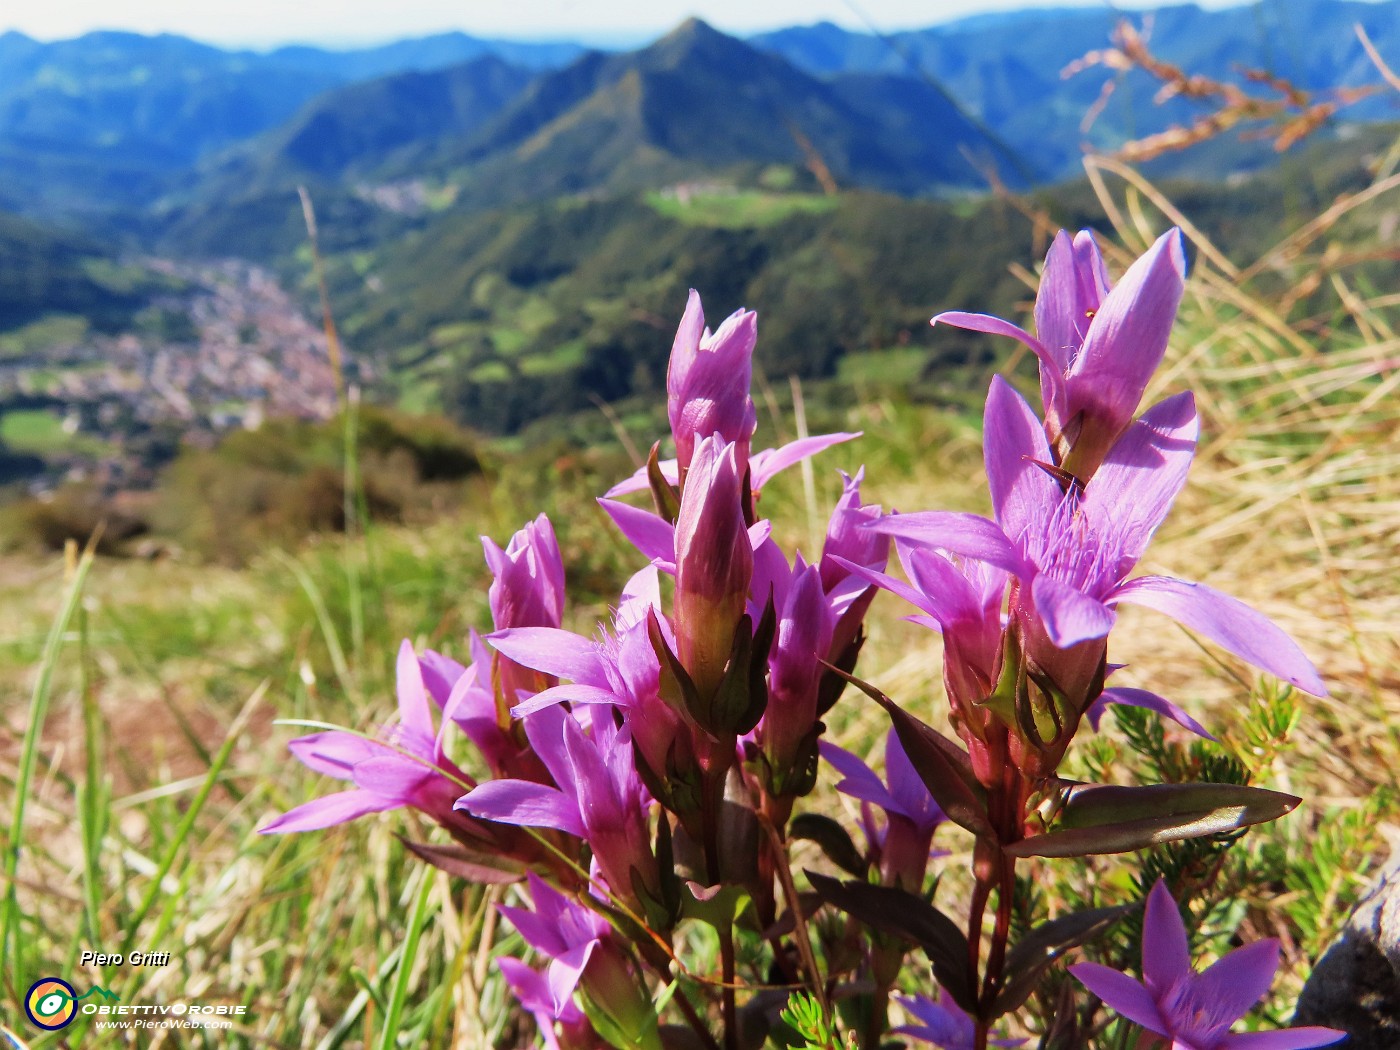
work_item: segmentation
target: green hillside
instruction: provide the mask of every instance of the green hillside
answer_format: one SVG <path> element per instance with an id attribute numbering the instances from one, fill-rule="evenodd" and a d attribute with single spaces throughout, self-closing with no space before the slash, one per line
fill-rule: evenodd
<path id="1" fill-rule="evenodd" d="M 129 322 L 135 311 L 141 308 L 161 283 L 139 267 L 121 266 L 106 250 L 79 236 L 58 232 L 13 215 L 0 212 L 0 333 L 30 325 L 48 316 L 66 315 L 78 318 L 98 329 L 113 330 Z"/>
<path id="2" fill-rule="evenodd" d="M 955 300 L 976 309 L 1010 309 L 1021 292 L 1004 265 L 1028 241 L 1029 223 L 1014 211 L 993 206 L 968 209 L 861 193 L 833 197 L 718 191 L 713 195 L 570 201 L 477 216 L 453 216 L 367 257 L 340 261 L 335 290 L 350 347 L 381 362 L 397 396 L 416 406 L 442 407 L 465 423 L 497 432 L 591 407 L 594 398 L 615 401 L 661 389 L 672 331 L 689 287 L 704 288 L 707 315 L 716 320 L 743 304 L 764 303 L 759 367 L 774 377 L 831 375 L 842 356 L 908 344 L 929 346 L 928 317 Z M 960 339 L 939 339 L 940 352 L 953 353 Z M 929 248 L 939 244 L 959 244 L 956 254 Z"/>

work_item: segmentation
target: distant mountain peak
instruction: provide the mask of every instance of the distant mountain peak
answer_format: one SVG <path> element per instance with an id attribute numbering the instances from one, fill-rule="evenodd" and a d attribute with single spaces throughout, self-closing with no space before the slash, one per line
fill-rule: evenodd
<path id="1" fill-rule="evenodd" d="M 753 50 L 747 43 L 721 32 L 697 17 L 692 16 L 655 42 L 635 54 L 642 62 L 659 60 L 668 64 L 698 55 L 713 57 L 725 54 L 747 53 Z"/>

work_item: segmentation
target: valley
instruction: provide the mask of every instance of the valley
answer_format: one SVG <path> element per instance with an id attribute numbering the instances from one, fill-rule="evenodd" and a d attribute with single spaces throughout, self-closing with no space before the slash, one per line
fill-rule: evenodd
<path id="1" fill-rule="evenodd" d="M 1075 176 L 1084 148 L 1105 149 L 1201 113 L 1201 102 L 1157 99 L 1143 71 L 1062 73 L 1077 57 L 1106 42 L 1114 24 L 1106 12 L 1018 12 L 879 38 L 817 24 L 737 40 L 693 19 L 635 52 L 602 52 L 565 44 L 521 44 L 449 34 L 356 51 L 229 52 L 177 38 L 108 33 L 45 45 L 11 32 L 0 44 L 0 474 L 0 491 L 19 496 L 78 481 L 106 492 L 151 485 L 172 457 L 271 418 L 326 420 L 338 410 L 298 188 L 314 199 L 330 295 L 354 384 L 373 402 L 437 414 L 515 447 L 596 432 L 602 403 L 621 420 L 662 388 L 671 327 L 688 288 L 701 288 L 711 318 L 754 305 L 763 317 L 757 368 L 776 384 L 870 374 L 898 355 L 900 394 L 964 410 L 978 385 L 986 338 L 929 331 L 926 318 L 948 305 L 1012 315 L 1024 301 L 1024 280 L 1005 260 L 1033 263 L 1045 236 L 1030 215 L 1073 228 L 1107 221 L 1089 186 Z M 1265 248 L 1311 207 L 1393 165 L 1395 100 L 1370 97 L 1281 159 L 1266 142 L 1225 139 L 1156 164 L 1202 228 L 1244 254 Z M 1400 3 L 1311 2 L 1215 12 L 1170 7 L 1140 19 L 1158 54 L 1214 76 L 1255 61 L 1311 91 L 1364 84 L 1372 74 L 1348 21 L 1363 22 L 1381 49 L 1394 48 Z M 1323 317 L 1336 290 L 1321 283 L 1295 309 Z M 1397 261 L 1382 252 L 1368 265 L 1379 281 L 1394 276 Z M 1358 230 L 1355 245 L 1380 245 L 1382 232 Z M 1083 113 L 1104 97 L 1092 128 Z"/>

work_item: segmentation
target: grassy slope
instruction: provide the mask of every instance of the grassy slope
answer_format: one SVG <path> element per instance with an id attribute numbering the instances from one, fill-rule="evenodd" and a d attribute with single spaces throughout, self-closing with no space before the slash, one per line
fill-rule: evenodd
<path id="1" fill-rule="evenodd" d="M 515 936 L 493 926 L 494 891 L 468 889 L 408 864 L 392 832 L 423 833 L 395 816 L 328 833 L 267 841 L 253 830 L 271 815 L 329 787 L 287 760 L 282 745 L 296 731 L 269 725 L 273 717 L 319 718 L 369 728 L 391 715 L 391 651 L 401 636 L 461 653 L 464 629 L 485 624 L 484 571 L 473 535 L 486 531 L 499 540 L 541 507 L 557 522 L 572 575 L 574 624 L 585 628 L 633 564 L 590 500 L 628 466 L 613 447 L 530 461 L 474 495 L 472 515 L 419 532 L 376 531 L 364 542 L 327 542 L 237 574 L 176 564 L 100 563 L 60 650 L 30 790 L 16 894 L 23 911 L 4 1010 L 13 1025 L 13 994 L 39 973 L 78 974 L 71 961 L 79 948 L 120 945 L 173 952 L 168 969 L 85 971 L 82 979 L 111 983 L 127 1002 L 169 1000 L 192 988 L 251 1006 L 243 1045 L 379 1044 L 401 966 L 408 1008 L 396 1030 L 412 1044 L 482 1045 L 517 1038 L 488 958 Z M 1255 838 L 1284 860 L 1251 929 L 1267 933 L 1278 923 L 1297 939 L 1288 964 L 1296 978 L 1343 915 L 1365 869 L 1368 836 L 1338 843 L 1333 863 L 1319 860 L 1338 809 L 1351 811 L 1390 782 L 1400 749 L 1394 535 L 1399 526 L 1394 299 L 1356 292 L 1350 311 L 1284 323 L 1272 287 L 1291 287 L 1318 266 L 1322 242 L 1282 254 L 1275 270 L 1251 276 L 1203 249 L 1159 390 L 1197 389 L 1207 432 L 1191 484 L 1144 567 L 1211 582 L 1279 618 L 1322 666 L 1334 696 L 1306 704 L 1291 754 L 1264 777 L 1310 798 L 1303 811 Z M 975 424 L 935 413 L 872 385 L 858 406 L 820 424 L 867 431 L 861 444 L 827 454 L 817 471 L 816 506 L 824 511 L 837 494 L 831 468 L 868 463 L 867 498 L 900 507 L 985 508 Z M 1131 661 L 1130 674 L 1175 698 L 1229 736 L 1240 728 L 1251 675 L 1145 613 L 1133 614 L 1113 656 Z M 8 803 L 46 632 L 64 591 L 58 566 L 9 564 L 4 572 L 0 766 Z M 860 672 L 922 713 L 940 708 L 936 639 L 902 622 L 897 602 L 880 599 Z M 797 472 L 765 493 L 763 510 L 800 539 L 809 523 Z M 868 707 L 848 697 L 834 712 L 833 730 L 847 745 L 866 752 L 881 726 Z M 1126 239 L 1140 250 L 1139 197 L 1114 185 Z M 411 908 L 427 892 L 425 932 L 411 961 L 400 958 Z M 1273 1016 L 1284 1017 L 1292 984 L 1281 985 Z M 1335 278 L 1352 291 L 1353 270 L 1339 269 Z M 1395 206 L 1393 194 L 1357 211 Z M 241 1045 L 216 1035 L 205 1046 Z M 765 438 L 777 429 L 764 411 Z"/>

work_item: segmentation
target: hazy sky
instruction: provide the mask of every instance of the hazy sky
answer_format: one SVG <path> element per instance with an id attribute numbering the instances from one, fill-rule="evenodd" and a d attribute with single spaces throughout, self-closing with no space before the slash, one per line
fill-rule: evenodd
<path id="1" fill-rule="evenodd" d="M 973 13 L 1033 6 L 1111 6 L 1121 8 L 1159 6 L 1149 0 L 967 0 L 397 0 L 99 0 L 0 0 L 0 30 L 16 29 L 43 40 L 71 37 L 96 28 L 126 29 L 145 33 L 172 32 L 219 44 L 257 46 L 296 41 L 335 45 L 377 42 L 457 28 L 476 35 L 534 38 L 582 37 L 594 41 L 640 42 L 696 14 L 723 30 L 741 32 L 828 20 L 853 28 L 889 30 L 924 26 Z M 1197 0 L 1207 7 L 1230 6 L 1230 0 Z"/>

